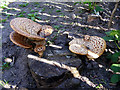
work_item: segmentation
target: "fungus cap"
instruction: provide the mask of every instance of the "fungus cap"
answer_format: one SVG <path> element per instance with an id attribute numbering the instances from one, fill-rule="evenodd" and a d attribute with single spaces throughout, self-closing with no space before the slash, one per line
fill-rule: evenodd
<path id="1" fill-rule="evenodd" d="M 74 53 L 82 55 L 88 55 L 86 56 L 90 59 L 95 59 L 102 55 L 106 47 L 106 43 L 104 39 L 100 38 L 101 37 L 93 36 L 85 35 L 84 39 L 74 39 L 69 43 L 70 47 L 69 45 L 69 50 Z"/>
<path id="2" fill-rule="evenodd" d="M 14 31 L 10 33 L 10 40 L 15 44 L 21 47 L 26 48 L 32 48 L 32 44 L 31 46 L 27 40 L 27 37 L 25 37 L 21 35 Z"/>
<path id="3" fill-rule="evenodd" d="M 37 45 L 34 50 L 34 51 L 38 53 L 39 52 L 45 51 L 45 49 L 46 49 L 44 45 Z"/>
<path id="4" fill-rule="evenodd" d="M 88 51 L 86 47 L 83 45 L 75 44 L 73 44 L 69 46 L 69 50 L 74 53 L 77 54 L 83 55 L 87 55 Z"/>
<path id="5" fill-rule="evenodd" d="M 43 40 L 46 38 L 43 36 L 46 35 L 46 32 L 43 32 L 42 29 L 43 26 L 29 19 L 25 18 L 14 18 L 16 19 L 12 19 L 10 23 L 11 28 L 19 34 L 29 38 L 29 39 L 36 40 Z M 42 31 L 44 35 L 41 36 L 38 34 Z M 54 32 L 53 31 L 53 29 L 48 29 L 51 30 L 50 33 Z M 50 26 L 49 26 L 49 27 L 53 28 Z"/>
<path id="6" fill-rule="evenodd" d="M 53 28 L 51 26 L 47 25 L 43 25 L 41 29 L 41 30 L 42 31 L 37 34 L 41 36 L 41 37 L 45 37 L 51 35 L 53 31 Z"/>
<path id="7" fill-rule="evenodd" d="M 80 38 L 76 38 L 69 42 L 69 45 L 76 44 L 82 45 L 86 43 L 85 42 L 84 39 Z"/>
<path id="8" fill-rule="evenodd" d="M 100 37 L 96 36 L 90 36 L 89 40 L 86 45 L 86 47 L 89 47 L 89 51 L 88 52 L 87 57 L 91 59 L 97 58 L 102 55 L 104 51 L 106 48 L 106 44 L 105 40 Z"/>
<path id="9" fill-rule="evenodd" d="M 43 45 L 37 45 L 34 49 L 34 51 L 40 55 L 40 57 L 42 57 L 44 50 L 45 52 L 46 47 Z"/>

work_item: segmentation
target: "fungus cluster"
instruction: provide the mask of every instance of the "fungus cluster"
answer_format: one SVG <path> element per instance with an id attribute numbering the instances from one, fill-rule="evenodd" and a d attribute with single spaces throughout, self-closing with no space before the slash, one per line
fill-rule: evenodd
<path id="1" fill-rule="evenodd" d="M 106 44 L 105 40 L 99 37 L 95 36 L 93 36 L 85 35 L 84 38 L 78 38 L 80 39 L 76 38 L 69 42 L 69 50 L 74 53 L 76 54 L 85 55 L 90 59 L 95 59 L 102 55 L 104 51 L 106 48 Z"/>
<path id="2" fill-rule="evenodd" d="M 53 31 L 53 28 L 51 26 L 47 25 L 41 25 L 29 19 L 25 18 L 14 18 L 16 19 L 12 19 L 10 23 L 11 28 L 14 30 L 14 31 L 10 33 L 10 40 L 15 44 L 21 47 L 26 48 L 33 48 L 35 52 L 39 54 L 41 58 L 41 55 L 42 57 L 44 50 L 45 52 L 45 43 L 46 45 L 45 37 L 51 35 Z"/>

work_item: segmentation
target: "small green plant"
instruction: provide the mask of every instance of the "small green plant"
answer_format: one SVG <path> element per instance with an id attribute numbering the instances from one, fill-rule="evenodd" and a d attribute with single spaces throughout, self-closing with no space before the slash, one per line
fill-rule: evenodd
<path id="1" fill-rule="evenodd" d="M 58 18 L 54 19 L 57 21 L 58 21 Z"/>
<path id="2" fill-rule="evenodd" d="M 111 78 L 111 82 L 114 83 L 116 83 L 120 81 L 120 64 L 113 64 L 111 65 L 111 69 L 112 69 L 114 73 Z"/>
<path id="3" fill-rule="evenodd" d="M 88 30 L 87 26 L 86 28 L 85 26 L 85 30 Z"/>
<path id="4" fill-rule="evenodd" d="M 9 10 L 17 11 L 13 8 L 7 8 L 3 11 L 11 11 Z"/>
<path id="5" fill-rule="evenodd" d="M 16 11 L 13 7 L 11 10 Z"/>
<path id="6" fill-rule="evenodd" d="M 7 8 L 9 9 L 5 9 L 5 11 L 10 11 L 12 9 Z"/>
<path id="7" fill-rule="evenodd" d="M 33 13 L 35 14 L 28 14 L 28 18 L 34 21 L 36 20 L 34 19 L 38 19 L 41 20 L 41 16 L 40 18 L 37 13 Z"/>
<path id="8" fill-rule="evenodd" d="M 30 13 L 34 12 L 36 11 L 32 9 L 30 12 L 32 12 Z"/>
<path id="9" fill-rule="evenodd" d="M 24 11 L 20 12 L 20 14 L 25 14 L 26 12 L 27 11 Z"/>
<path id="10" fill-rule="evenodd" d="M 7 8 L 7 4 L 5 3 L 2 5 L 0 5 L 0 8 L 4 9 Z"/>
<path id="11" fill-rule="evenodd" d="M 101 11 L 105 10 L 100 7 L 101 6 L 96 5 L 94 10 L 97 12 Z"/>
<path id="12" fill-rule="evenodd" d="M 81 4 L 81 2 L 75 2 L 74 5 L 79 4 Z"/>
<path id="13" fill-rule="evenodd" d="M 10 64 L 11 63 L 5 62 L 2 64 L 2 70 L 9 69 L 10 67 L 9 63 Z"/>
<path id="14" fill-rule="evenodd" d="M 94 12 L 95 14 L 100 11 L 101 11 L 105 10 L 103 9 L 99 6 L 95 3 L 97 2 L 83 2 L 83 4 L 88 4 L 87 8 L 89 9 L 87 10 Z"/>
<path id="15" fill-rule="evenodd" d="M 27 5 L 30 3 L 24 3 L 26 4 L 21 4 L 18 6 L 23 7 L 29 6 Z"/>
<path id="16" fill-rule="evenodd" d="M 37 8 L 40 8 L 40 5 L 37 5 Z"/>
<path id="17" fill-rule="evenodd" d="M 52 42 L 54 42 L 54 41 L 58 36 L 61 31 L 62 30 L 58 30 L 56 33 L 56 35 L 52 38 Z"/>
<path id="18" fill-rule="evenodd" d="M 29 12 L 33 13 L 34 12 L 38 12 L 38 11 L 33 9 Z"/>
<path id="19" fill-rule="evenodd" d="M 88 4 L 88 8 L 91 12 L 92 9 L 93 11 L 96 6 L 96 2 L 83 2 L 83 4 Z"/>
<path id="20" fill-rule="evenodd" d="M 56 10 L 56 12 L 61 12 L 61 10 Z"/>
<path id="21" fill-rule="evenodd" d="M 107 36 L 103 37 L 106 41 L 110 41 L 111 42 L 114 41 L 116 45 L 120 51 L 120 46 L 118 44 L 120 42 L 120 30 L 112 30 L 112 31 L 106 32 Z M 120 52 L 117 52 L 113 54 L 113 56 L 112 57 L 114 57 L 112 59 L 114 58 L 114 61 L 112 60 L 114 62 L 117 62 L 117 59 L 116 58 L 118 58 L 119 55 L 120 55 Z M 115 57 L 117 57 L 115 58 Z"/>
<path id="22" fill-rule="evenodd" d="M 60 27 L 61 26 L 55 25 L 54 28 L 58 30 Z"/>
<path id="23" fill-rule="evenodd" d="M 33 3 L 36 5 L 37 5 L 40 3 L 38 2 Z"/>
<path id="24" fill-rule="evenodd" d="M 95 3 L 97 2 L 82 2 L 84 3 L 80 2 L 75 2 L 74 5 L 79 4 L 77 3 L 87 5 L 87 9 L 91 12 L 97 14 L 98 14 L 98 12 L 105 10 L 103 9 L 99 6 Z M 80 12 L 81 14 L 81 11 Z"/>
<path id="25" fill-rule="evenodd" d="M 73 22 L 69 23 L 72 25 L 75 23 Z"/>
<path id="26" fill-rule="evenodd" d="M 2 23 L 6 22 L 8 18 L 7 18 L 0 20 L 0 23 Z"/>
<path id="27" fill-rule="evenodd" d="M 96 90 L 97 89 L 101 88 L 102 84 L 100 84 L 96 86 Z"/>
<path id="28" fill-rule="evenodd" d="M 111 30 L 113 31 L 106 32 L 107 37 L 106 35 L 104 38 L 107 42 L 108 41 L 116 41 L 114 42 L 119 41 L 120 41 L 120 30 Z M 118 48 L 120 49 L 119 46 Z M 117 44 L 117 46 L 118 46 L 118 45 Z"/>
<path id="29" fill-rule="evenodd" d="M 45 7 L 44 9 L 43 7 L 42 12 L 45 11 Z"/>
<path id="30" fill-rule="evenodd" d="M 51 12 L 53 11 L 49 11 L 49 14 L 53 13 Z"/>
<path id="31" fill-rule="evenodd" d="M 49 40 L 48 39 L 47 44 L 52 44 L 53 42 Z"/>
<path id="32" fill-rule="evenodd" d="M 31 7 L 27 8 L 31 10 Z"/>
<path id="33" fill-rule="evenodd" d="M 26 11 L 22 11 L 17 14 L 20 14 L 16 16 L 18 17 L 25 17 L 25 15 L 23 15 L 27 12 Z"/>
<path id="34" fill-rule="evenodd" d="M 61 13 L 60 17 L 64 17 L 65 16 L 64 13 Z"/>
<path id="35" fill-rule="evenodd" d="M 60 17 L 64 17 L 64 15 L 60 15 Z"/>
<path id="36" fill-rule="evenodd" d="M 57 30 L 61 28 L 62 27 L 64 26 L 61 25 L 57 26 L 59 25 L 54 25 L 54 28 Z"/>
<path id="37" fill-rule="evenodd" d="M 21 14 L 16 17 L 26 17 L 22 14 Z"/>
<path id="38" fill-rule="evenodd" d="M 120 81 L 120 73 L 119 75 L 120 71 L 120 64 L 118 64 L 118 62 L 120 55 L 120 51 L 118 51 L 116 50 L 117 51 L 113 54 L 109 54 L 108 56 L 108 60 L 109 59 L 114 63 L 111 65 L 111 69 L 112 69 L 114 73 L 111 78 L 111 82 L 114 83 L 116 83 Z M 103 37 L 106 41 L 110 41 L 110 42 L 114 41 L 119 50 L 120 50 L 120 46 L 118 44 L 120 41 L 120 30 L 111 30 L 113 31 L 106 32 L 107 36 Z"/>
<path id="39" fill-rule="evenodd" d="M 56 35 L 52 38 L 52 42 L 54 42 L 54 41 L 58 36 L 61 32 L 65 31 L 65 29 L 59 29 L 64 26 L 62 25 L 57 26 L 59 25 L 57 25 L 52 26 L 55 27 L 53 28 L 57 30 L 58 31 L 54 34 Z"/>
<path id="40" fill-rule="evenodd" d="M 7 8 L 4 6 L 0 6 L 0 8 L 5 9 Z"/>
<path id="41" fill-rule="evenodd" d="M 12 14 L 7 14 L 7 18 L 9 18 L 11 15 Z"/>

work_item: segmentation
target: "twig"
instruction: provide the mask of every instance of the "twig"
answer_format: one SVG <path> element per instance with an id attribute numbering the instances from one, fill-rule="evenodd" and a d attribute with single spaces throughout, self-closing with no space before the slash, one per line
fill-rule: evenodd
<path id="1" fill-rule="evenodd" d="M 112 21 L 114 14 L 118 6 L 118 3 L 120 2 L 116 2 L 115 7 L 113 10 L 111 15 L 110 20 L 108 23 L 108 30 L 110 28 Z"/>
<path id="2" fill-rule="evenodd" d="M 108 29 L 101 27 L 103 26 L 97 26 L 102 30 L 107 31 Z"/>

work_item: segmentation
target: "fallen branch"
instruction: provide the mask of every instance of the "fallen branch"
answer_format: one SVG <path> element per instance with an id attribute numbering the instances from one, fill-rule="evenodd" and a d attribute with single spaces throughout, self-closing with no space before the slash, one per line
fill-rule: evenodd
<path id="1" fill-rule="evenodd" d="M 120 2 L 116 2 L 115 7 L 112 12 L 110 19 L 110 21 L 108 23 L 108 30 L 111 26 L 112 20 L 115 12 L 118 6 L 118 3 Z"/>

